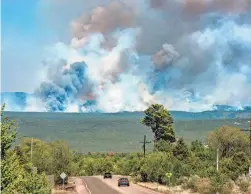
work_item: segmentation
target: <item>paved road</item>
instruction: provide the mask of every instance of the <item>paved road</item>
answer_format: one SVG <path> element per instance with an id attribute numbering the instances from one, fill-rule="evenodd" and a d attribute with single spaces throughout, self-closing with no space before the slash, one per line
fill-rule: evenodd
<path id="1" fill-rule="evenodd" d="M 120 194 L 119 192 L 113 189 L 99 179 L 100 178 L 94 177 L 83 177 L 83 179 L 87 186 L 87 190 L 89 191 L 89 194 Z"/>
<path id="2" fill-rule="evenodd" d="M 83 179 L 87 186 L 90 192 L 88 193 L 91 194 L 159 194 L 161 193 L 150 190 L 144 188 L 130 182 L 130 186 L 128 187 L 119 187 L 117 186 L 117 182 L 120 177 L 121 176 L 113 176 L 113 178 L 111 179 L 103 179 L 103 177 L 101 176 L 97 176 L 93 177 L 83 177 Z"/>

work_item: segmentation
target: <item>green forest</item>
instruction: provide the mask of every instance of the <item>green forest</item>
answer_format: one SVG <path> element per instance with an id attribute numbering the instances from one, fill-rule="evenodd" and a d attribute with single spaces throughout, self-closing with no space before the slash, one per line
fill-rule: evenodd
<path id="1" fill-rule="evenodd" d="M 139 122 L 146 126 L 152 131 L 154 142 L 154 149 L 144 156 L 143 152 L 135 153 L 79 153 L 70 149 L 67 143 L 60 140 L 48 142 L 36 138 L 32 138 L 18 137 L 16 121 L 12 121 L 3 116 L 3 106 L 1 113 L 2 118 L 1 125 L 1 171 L 2 175 L 1 184 L 1 192 L 6 194 L 17 193 L 35 193 L 44 194 L 51 193 L 51 188 L 46 175 L 54 175 L 57 184 L 62 184 L 59 174 L 64 172 L 69 176 L 87 176 L 100 175 L 106 172 L 110 172 L 121 175 L 130 175 L 135 182 L 156 182 L 171 186 L 180 185 L 184 188 L 189 188 L 196 192 L 211 194 L 215 192 L 230 194 L 236 185 L 243 192 L 247 192 L 250 186 L 250 182 L 247 176 L 249 167 L 251 163 L 251 153 L 249 145 L 249 136 L 238 128 L 227 126 L 223 126 L 213 130 L 207 135 L 206 144 L 198 140 L 186 143 L 182 137 L 177 138 L 173 126 L 174 121 L 169 112 L 162 105 L 154 104 L 145 111 L 145 115 Z M 14 144 L 18 138 L 23 139 L 18 145 Z M 217 154 L 218 156 L 218 168 L 217 165 Z"/>

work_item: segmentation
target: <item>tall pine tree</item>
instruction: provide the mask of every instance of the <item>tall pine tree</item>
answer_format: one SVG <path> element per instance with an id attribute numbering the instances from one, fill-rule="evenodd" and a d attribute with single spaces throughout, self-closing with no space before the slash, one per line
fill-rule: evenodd
<path id="1" fill-rule="evenodd" d="M 175 142 L 175 133 L 173 127 L 173 119 L 170 114 L 168 110 L 163 107 L 165 106 L 157 104 L 154 104 L 144 111 L 145 115 L 145 116 L 141 121 L 143 124 L 151 128 L 153 133 L 154 133 L 154 138 L 156 143 L 161 140 L 172 142 L 170 143 Z"/>

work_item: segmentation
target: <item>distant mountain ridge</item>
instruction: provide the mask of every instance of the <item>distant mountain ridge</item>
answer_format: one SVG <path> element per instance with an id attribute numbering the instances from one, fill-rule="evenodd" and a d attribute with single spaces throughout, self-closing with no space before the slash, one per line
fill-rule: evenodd
<path id="1" fill-rule="evenodd" d="M 212 110 L 205 111 L 201 112 L 197 112 L 175 111 L 170 111 L 173 116 L 177 118 L 185 119 L 191 119 L 191 118 L 200 120 L 201 119 L 224 119 L 245 118 L 249 118 L 251 115 L 251 106 L 242 107 L 241 109 L 238 107 L 231 106 L 225 105 L 215 105 Z M 32 94 L 31 94 L 23 92 L 4 92 L 2 93 L 1 94 L 1 103 L 3 103 L 9 101 L 12 103 L 16 104 L 22 108 L 25 107 L 28 98 L 36 95 Z M 143 112 L 133 112 L 121 111 L 123 112 L 115 113 L 104 113 L 106 114 L 117 115 L 121 115 L 121 114 L 125 115 L 134 116 L 140 114 L 138 115 L 143 115 Z M 84 114 L 86 113 L 81 113 Z"/>

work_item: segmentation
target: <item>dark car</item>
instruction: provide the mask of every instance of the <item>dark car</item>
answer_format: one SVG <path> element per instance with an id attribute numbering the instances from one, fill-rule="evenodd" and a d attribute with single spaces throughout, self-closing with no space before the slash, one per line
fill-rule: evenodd
<path id="1" fill-rule="evenodd" d="M 104 174 L 104 179 L 108 178 L 112 178 L 112 174 L 108 172 Z"/>
<path id="2" fill-rule="evenodd" d="M 130 184 L 128 178 L 120 178 L 118 181 L 118 185 L 119 187 L 122 186 L 129 186 Z"/>

